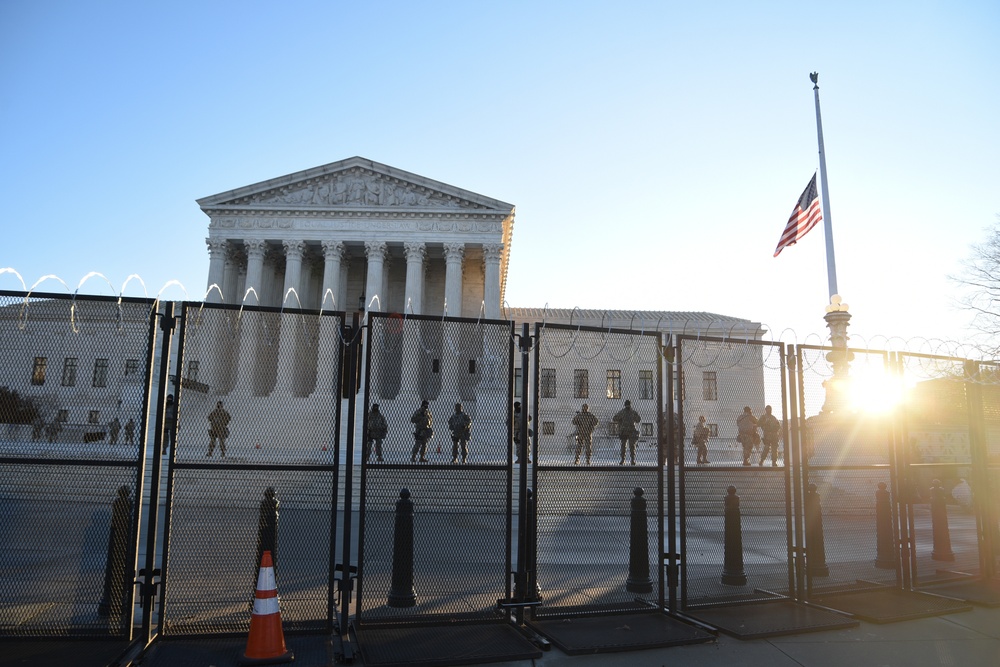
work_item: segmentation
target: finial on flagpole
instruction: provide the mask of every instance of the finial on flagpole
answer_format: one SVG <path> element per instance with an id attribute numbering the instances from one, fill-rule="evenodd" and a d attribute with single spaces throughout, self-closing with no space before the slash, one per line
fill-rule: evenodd
<path id="1" fill-rule="evenodd" d="M 818 88 L 818 76 L 819 76 L 818 72 L 811 72 L 810 77 L 811 81 L 814 83 L 816 88 Z"/>

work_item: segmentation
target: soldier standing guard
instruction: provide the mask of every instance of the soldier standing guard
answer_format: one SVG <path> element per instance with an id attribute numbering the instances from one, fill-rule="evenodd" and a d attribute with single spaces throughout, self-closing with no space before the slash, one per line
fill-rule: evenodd
<path id="1" fill-rule="evenodd" d="M 370 460 L 372 449 L 372 445 L 374 442 L 374 450 L 376 457 L 379 462 L 383 461 L 382 443 L 387 434 L 388 428 L 385 418 L 380 412 L 378 404 L 373 404 L 369 412 L 367 422 L 367 429 L 365 441 L 366 448 L 365 453 L 365 461 Z"/>
<path id="2" fill-rule="evenodd" d="M 459 451 L 461 447 L 461 463 L 465 464 L 468 456 L 468 443 L 471 432 L 471 419 L 468 414 L 463 411 L 463 407 L 461 403 L 455 403 L 455 413 L 449 418 L 448 423 L 449 429 L 451 430 L 453 443 L 452 452 L 452 463 L 458 463 Z"/>
<path id="3" fill-rule="evenodd" d="M 425 400 L 421 402 L 421 406 L 411 417 L 411 421 L 415 426 L 414 436 L 415 442 L 411 454 L 411 462 L 416 462 L 418 453 L 420 457 L 420 462 L 427 462 L 426 453 L 427 442 L 433 436 L 432 421 L 432 416 L 429 410 L 429 402 Z"/>
<path id="4" fill-rule="evenodd" d="M 635 453 L 635 449 L 639 434 L 637 426 L 641 421 L 641 418 L 637 412 L 632 409 L 630 400 L 626 400 L 623 408 L 613 418 L 613 422 L 618 426 L 618 433 L 621 443 L 621 450 L 620 465 L 624 465 L 626 458 L 626 447 L 628 447 L 632 466 L 636 464 Z"/>
<path id="5" fill-rule="evenodd" d="M 584 403 L 580 411 L 573 418 L 572 423 L 576 428 L 576 445 L 574 465 L 578 465 L 580 460 L 581 450 L 585 450 L 585 457 L 586 465 L 591 465 L 593 434 L 599 424 L 598 420 L 594 414 L 590 412 L 588 404 Z"/>
<path id="6" fill-rule="evenodd" d="M 211 457 L 215 447 L 216 441 L 218 438 L 221 456 L 225 458 L 225 453 L 226 439 L 229 435 L 228 425 L 231 419 L 230 415 L 223 407 L 222 401 L 218 401 L 215 409 L 208 415 L 208 419 L 210 426 L 208 432 L 210 439 L 210 445 L 206 456 Z"/>

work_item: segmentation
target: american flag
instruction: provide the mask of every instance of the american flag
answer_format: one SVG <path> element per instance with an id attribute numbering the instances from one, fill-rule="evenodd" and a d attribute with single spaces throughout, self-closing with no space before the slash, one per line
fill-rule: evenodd
<path id="1" fill-rule="evenodd" d="M 816 174 L 814 174 L 798 201 L 785 227 L 773 256 L 777 257 L 784 247 L 792 245 L 802 238 L 818 223 L 822 220 L 822 215 L 816 183 Z"/>

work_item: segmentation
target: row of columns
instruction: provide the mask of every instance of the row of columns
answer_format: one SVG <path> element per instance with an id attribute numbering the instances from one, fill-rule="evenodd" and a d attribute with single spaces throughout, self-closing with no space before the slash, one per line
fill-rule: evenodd
<path id="1" fill-rule="evenodd" d="M 324 261 L 320 308 L 325 309 L 345 309 L 337 297 L 346 281 L 349 264 L 345 255 L 345 244 L 340 241 L 322 241 Z M 239 268 L 229 257 L 230 241 L 210 237 L 207 241 L 210 257 L 206 302 L 217 303 L 224 301 L 223 287 L 239 284 Z M 369 241 L 364 243 L 368 265 L 365 285 L 366 309 L 384 311 L 388 275 L 388 249 L 385 241 Z M 424 269 L 427 243 L 407 242 L 403 244 L 406 261 L 404 307 L 408 313 L 423 314 Z M 446 269 L 444 315 L 461 316 L 462 292 L 462 269 L 465 252 L 465 243 L 444 243 Z M 258 239 L 243 240 L 247 256 L 244 284 L 244 294 L 236 295 L 237 299 L 248 305 L 258 305 L 262 302 L 261 293 L 266 242 Z M 483 248 L 485 318 L 500 319 L 500 268 L 502 244 L 485 244 Z M 302 240 L 283 241 L 286 264 L 281 300 L 286 300 L 290 289 L 301 294 L 302 262 L 306 244 Z M 300 303 L 291 303 L 289 307 L 299 307 Z"/>

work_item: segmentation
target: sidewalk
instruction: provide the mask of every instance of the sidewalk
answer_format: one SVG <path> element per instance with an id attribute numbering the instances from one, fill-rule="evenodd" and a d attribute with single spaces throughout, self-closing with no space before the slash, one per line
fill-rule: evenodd
<path id="1" fill-rule="evenodd" d="M 889 624 L 875 624 L 864 622 L 857 628 L 746 641 L 720 635 L 715 642 L 653 650 L 581 656 L 568 656 L 554 648 L 535 661 L 492 663 L 498 667 L 619 667 L 657 667 L 672 665 L 706 667 L 739 665 L 745 667 L 932 667 L 953 665 L 957 667 L 982 667 L 1000 665 L 1000 608 L 975 607 L 972 611 Z"/>

